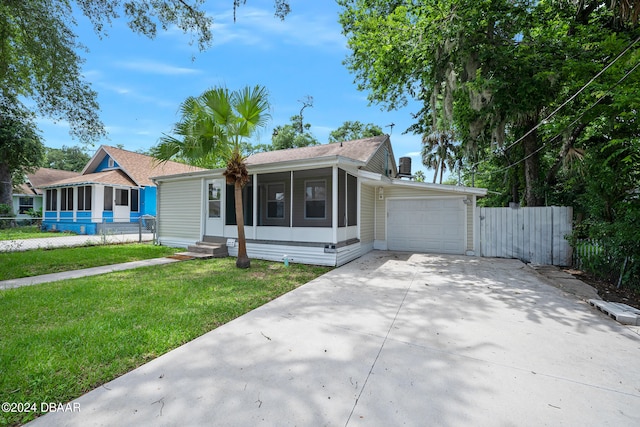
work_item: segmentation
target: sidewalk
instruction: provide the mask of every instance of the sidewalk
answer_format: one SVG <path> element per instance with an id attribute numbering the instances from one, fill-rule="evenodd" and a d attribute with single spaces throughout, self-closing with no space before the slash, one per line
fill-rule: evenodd
<path id="1" fill-rule="evenodd" d="M 110 265 L 89 268 L 83 269 L 43 275 L 0 281 L 0 290 L 15 288 L 69 279 L 98 275 L 118 271 L 133 269 L 141 267 L 167 264 L 179 261 L 179 259 L 167 258 L 154 258 L 152 259 L 142 260 Z"/>

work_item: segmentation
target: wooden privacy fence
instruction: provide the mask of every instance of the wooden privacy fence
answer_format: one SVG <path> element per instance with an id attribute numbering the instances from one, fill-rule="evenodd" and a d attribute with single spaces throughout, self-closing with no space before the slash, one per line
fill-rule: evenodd
<path id="1" fill-rule="evenodd" d="M 545 265 L 560 265 L 567 266 L 572 264 L 572 250 L 568 242 L 565 238 L 572 230 L 572 207 L 553 207 L 495 208 L 479 208 L 479 226 L 480 256 L 487 257 L 516 258 L 526 262 Z"/>

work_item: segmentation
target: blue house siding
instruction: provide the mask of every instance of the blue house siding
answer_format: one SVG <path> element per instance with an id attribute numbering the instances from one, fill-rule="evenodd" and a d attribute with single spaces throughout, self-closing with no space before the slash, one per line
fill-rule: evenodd
<path id="1" fill-rule="evenodd" d="M 193 169 L 191 167 L 173 162 L 167 165 L 157 165 L 152 157 L 112 147 L 103 146 L 94 155 L 80 175 L 67 178 L 53 183 L 49 187 L 58 203 L 49 204 L 54 210 L 44 212 L 43 228 L 63 231 L 67 230 L 83 234 L 101 233 L 105 223 L 109 223 L 108 230 L 127 229 L 126 224 L 136 224 L 147 215 L 156 216 L 157 190 L 148 176 L 165 173 L 169 175 Z M 64 193 L 66 202 L 69 190 L 73 191 L 73 205 L 62 206 L 62 187 L 67 189 Z M 61 208 L 71 208 L 75 210 L 61 210 Z M 128 193 L 128 201 L 124 198 Z"/>
<path id="2" fill-rule="evenodd" d="M 113 211 L 103 211 L 102 214 L 102 218 L 104 222 L 113 222 Z"/>
<path id="3" fill-rule="evenodd" d="M 141 211 L 143 215 L 149 215 L 156 216 L 157 189 L 156 187 L 146 187 L 141 190 L 141 196 L 140 194 L 141 202 Z"/>
<path id="4" fill-rule="evenodd" d="M 110 156 L 106 155 L 99 164 L 95 170 L 91 172 L 101 172 L 108 169 L 112 169 L 120 166 L 118 164 L 114 159 L 114 165 L 111 167 L 109 167 L 109 163 Z"/>

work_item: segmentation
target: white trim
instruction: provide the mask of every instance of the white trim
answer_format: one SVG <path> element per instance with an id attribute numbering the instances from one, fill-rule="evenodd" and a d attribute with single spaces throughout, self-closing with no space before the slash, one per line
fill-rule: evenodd
<path id="1" fill-rule="evenodd" d="M 356 195 L 357 199 L 356 204 L 356 217 L 357 221 L 356 228 L 357 229 L 356 233 L 356 237 L 361 241 L 361 230 L 362 216 L 361 212 L 362 212 L 361 200 L 362 188 L 362 184 L 359 178 L 356 175 L 355 177 L 357 181 L 356 190 Z M 374 229 L 375 227 L 375 221 L 374 223 Z M 347 215 L 348 218 L 348 212 Z M 348 226 L 348 220 L 347 223 Z"/>
<path id="2" fill-rule="evenodd" d="M 304 220 L 308 220 L 312 221 L 319 220 L 327 220 L 327 203 L 328 199 L 327 194 L 327 182 L 326 178 L 312 178 L 304 180 L 304 191 L 303 195 L 304 199 Z M 307 187 L 308 183 L 312 183 L 313 182 L 323 182 L 325 190 L 324 193 L 324 217 L 313 217 L 311 218 L 307 216 L 307 197 L 306 199 L 307 193 Z M 315 199 L 311 200 L 315 202 Z M 333 191 L 333 186 L 332 187 L 332 193 Z M 316 201 L 320 201 L 319 199 Z"/>
<path id="3" fill-rule="evenodd" d="M 253 239 L 257 238 L 256 237 L 258 220 L 258 214 L 259 210 L 258 201 L 258 174 L 254 173 L 253 172 L 251 181 L 253 186 L 252 189 L 252 201 L 253 205 L 252 212 L 252 219 L 251 234 Z M 246 236 L 246 226 L 245 228 L 245 238 Z"/>
<path id="4" fill-rule="evenodd" d="M 283 208 L 282 216 L 269 216 L 269 203 L 271 202 L 278 203 L 282 203 L 284 209 L 286 205 L 286 199 L 280 202 L 276 199 L 272 200 L 270 198 L 270 186 L 282 186 L 282 193 L 284 197 L 286 186 L 284 182 L 267 182 L 266 185 L 266 219 L 283 220 L 286 216 L 286 212 Z"/>
<path id="5" fill-rule="evenodd" d="M 472 195 L 473 221 L 473 238 L 474 240 L 473 245 L 473 249 L 474 253 L 471 255 L 480 255 L 480 249 L 479 226 L 479 222 L 477 206 L 477 197 Z"/>
<path id="6" fill-rule="evenodd" d="M 338 219 L 339 189 L 338 187 L 339 183 L 339 170 L 337 165 L 332 166 L 332 184 L 331 188 L 332 192 L 332 234 L 333 236 L 332 243 L 338 243 L 338 231 L 339 217 Z M 345 185 L 346 183 L 346 171 L 345 173 Z M 345 212 L 346 210 L 346 199 L 345 201 Z"/>

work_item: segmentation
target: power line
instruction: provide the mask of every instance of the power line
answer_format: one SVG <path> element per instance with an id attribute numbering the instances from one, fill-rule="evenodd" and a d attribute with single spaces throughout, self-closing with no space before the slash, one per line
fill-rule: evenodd
<path id="1" fill-rule="evenodd" d="M 616 87 L 621 83 L 634 71 L 640 66 L 640 62 L 639 62 L 628 71 L 614 84 L 608 88 L 606 93 L 599 98 L 579 115 L 579 116 L 566 126 L 550 140 L 542 144 L 538 149 L 519 160 L 509 165 L 494 171 L 484 172 L 486 173 L 479 172 L 479 175 L 503 172 L 523 162 L 539 152 L 549 144 L 556 140 L 565 131 L 577 123 L 585 114 L 599 103 Z M 505 149 L 511 148 L 515 143 Z M 473 165 L 479 165 L 479 162 Z M 640 39 L 639 37 L 636 41 Z"/>
<path id="2" fill-rule="evenodd" d="M 502 150 L 506 151 L 521 141 L 558 113 L 565 105 L 572 101 L 590 85 L 594 81 L 630 50 L 640 39 L 640 36 L 628 45 L 628 46 L 600 71 L 568 99 L 543 119 L 536 125 L 515 141 Z"/>

